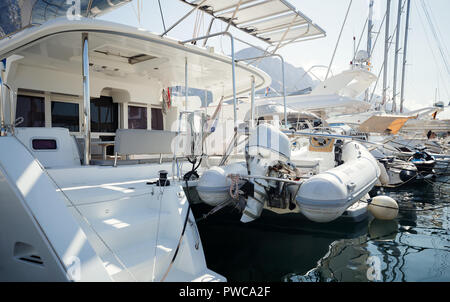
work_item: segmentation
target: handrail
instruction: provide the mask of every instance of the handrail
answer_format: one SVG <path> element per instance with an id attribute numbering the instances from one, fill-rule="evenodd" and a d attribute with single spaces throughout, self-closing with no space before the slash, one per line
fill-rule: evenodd
<path id="1" fill-rule="evenodd" d="M 269 57 L 273 57 L 275 56 L 280 58 L 282 66 L 282 75 L 283 93 L 284 113 L 285 124 L 286 128 L 288 126 L 287 115 L 287 106 L 286 95 L 285 76 L 285 64 L 284 57 L 279 54 L 273 53 L 265 55 L 249 58 L 237 60 L 237 62 L 241 61 L 245 61 L 263 59 Z"/>
<path id="2" fill-rule="evenodd" d="M 194 38 L 185 41 L 179 42 L 184 45 L 185 44 L 197 41 L 207 39 L 218 36 L 223 36 L 225 35 L 229 37 L 231 41 L 231 48 L 232 70 L 233 92 L 233 96 L 234 118 L 234 129 L 236 133 L 238 128 L 237 117 L 237 102 L 236 81 L 236 74 L 235 72 L 236 68 L 234 40 L 235 40 L 234 36 L 231 33 L 227 32 L 218 32 L 220 33 L 216 33 Z"/>
<path id="3" fill-rule="evenodd" d="M 0 136 L 6 136 L 7 134 L 6 126 L 5 121 L 4 102 L 4 93 L 5 95 L 4 80 L 5 67 L 3 61 L 0 61 Z"/>
<path id="4" fill-rule="evenodd" d="M 84 151 L 84 165 L 89 167 L 90 163 L 91 126 L 90 124 L 91 120 L 90 115 L 90 97 L 89 60 L 89 47 L 88 34 L 83 32 L 82 37 L 82 66 L 83 88 L 84 108 L 83 112 L 84 132 L 84 144 L 85 142 Z"/>

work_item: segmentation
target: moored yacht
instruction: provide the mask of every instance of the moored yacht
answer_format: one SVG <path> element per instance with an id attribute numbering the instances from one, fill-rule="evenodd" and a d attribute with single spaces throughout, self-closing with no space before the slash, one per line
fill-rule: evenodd
<path id="1" fill-rule="evenodd" d="M 250 89 L 248 81 L 233 82 L 232 77 L 254 79 L 256 87 L 263 88 L 271 81 L 266 74 L 250 66 L 235 63 L 229 57 L 217 54 L 212 51 L 123 25 L 84 18 L 79 20 L 58 19 L 25 29 L 0 41 L 1 76 L 0 197 L 0 226 L 3 231 L 0 243 L 0 280 L 8 281 L 226 281 L 223 276 L 207 268 L 201 241 L 178 171 L 185 158 L 193 154 L 177 148 L 182 132 L 181 121 L 195 111 L 187 111 L 189 104 L 178 104 L 170 98 L 171 87 L 188 85 L 211 92 L 214 98 L 233 97 Z"/>

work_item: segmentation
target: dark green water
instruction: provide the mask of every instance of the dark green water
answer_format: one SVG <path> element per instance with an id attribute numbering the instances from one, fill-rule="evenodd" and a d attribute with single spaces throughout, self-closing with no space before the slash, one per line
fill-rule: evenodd
<path id="1" fill-rule="evenodd" d="M 240 223 L 238 213 L 227 208 L 207 220 L 198 223 L 207 262 L 209 268 L 227 277 L 228 281 L 314 282 L 395 281 L 450 281 L 450 185 L 438 182 L 434 184 L 420 183 L 414 184 L 394 190 L 384 190 L 384 194 L 395 198 L 400 206 L 399 217 L 394 221 L 382 221 L 371 219 L 356 224 L 344 223 L 317 224 L 301 219 L 296 215 L 276 215 L 266 211 L 260 219 L 250 224 L 245 225 Z M 194 214 L 201 209 L 194 207 Z M 377 189 L 371 195 L 377 195 Z"/>

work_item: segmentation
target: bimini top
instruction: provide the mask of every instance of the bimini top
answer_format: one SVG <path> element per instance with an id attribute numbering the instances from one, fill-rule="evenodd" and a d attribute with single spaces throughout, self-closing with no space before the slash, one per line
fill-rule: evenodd
<path id="1" fill-rule="evenodd" d="M 285 45 L 297 42 L 319 38 L 326 36 L 326 32 L 307 17 L 286 1 L 282 0 L 180 0 L 186 3 L 208 13 L 215 18 L 219 19 L 264 41 L 272 46 L 279 48 Z"/>
<path id="2" fill-rule="evenodd" d="M 2 0 L 0 3 L 0 11 L 2 15 L 0 18 L 0 39 L 4 36 L 21 30 L 29 26 L 37 24 L 42 24 L 52 19 L 70 15 L 79 15 L 85 17 L 94 17 L 99 16 L 132 1 L 133 0 L 79 0 L 75 1 L 59 0 Z"/>

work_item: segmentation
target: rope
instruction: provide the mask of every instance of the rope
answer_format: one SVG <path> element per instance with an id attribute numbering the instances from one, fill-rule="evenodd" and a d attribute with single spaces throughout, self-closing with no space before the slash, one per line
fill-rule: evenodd
<path id="1" fill-rule="evenodd" d="M 164 282 L 168 275 L 175 261 L 184 238 L 185 233 L 191 210 L 191 206 L 189 200 L 188 203 L 188 208 L 182 231 L 178 244 L 171 261 L 167 269 L 160 282 Z M 186 178 L 186 191 L 189 192 L 188 180 Z M 189 193 L 187 193 L 187 198 L 189 195 Z"/>
<path id="2" fill-rule="evenodd" d="M 185 219 L 183 228 L 176 250 L 170 263 L 161 281 L 162 283 L 166 279 L 175 261 L 182 243 L 185 233 L 191 210 L 191 205 L 189 201 L 190 199 L 191 201 L 189 190 L 189 183 L 188 183 L 190 176 L 195 175 L 199 176 L 196 172 L 196 171 L 200 166 L 202 161 L 201 157 L 198 164 L 196 167 L 197 159 L 194 159 L 192 162 L 188 157 L 188 161 L 192 164 L 192 170 L 184 176 L 184 178 L 186 186 L 186 196 L 188 203 L 188 207 L 187 214 Z"/>
<path id="3" fill-rule="evenodd" d="M 382 185 L 382 187 L 389 188 L 397 188 L 405 185 L 415 180 L 418 175 L 420 175 L 420 173 L 419 173 L 414 177 L 410 178 L 409 180 L 398 185 Z M 415 170 L 404 169 L 404 170 L 409 171 L 416 172 Z"/>
<path id="4" fill-rule="evenodd" d="M 373 199 L 369 201 L 360 200 L 360 202 L 366 203 L 373 206 L 381 208 L 393 209 L 394 210 L 405 211 L 420 212 L 433 211 L 439 209 L 445 208 L 450 206 L 450 203 L 446 203 L 445 205 L 439 206 L 433 208 L 423 209 L 417 209 L 399 208 L 392 207 L 379 205 L 376 205 L 372 203 Z"/>
<path id="5" fill-rule="evenodd" d="M 157 256 L 157 250 L 159 238 L 159 233 L 161 216 L 162 208 L 162 198 L 164 194 L 166 186 L 168 179 L 166 179 L 163 187 L 160 187 L 159 203 L 159 207 L 158 220 L 156 231 L 156 240 L 154 252 L 153 266 L 152 281 L 156 280 L 155 279 L 156 264 Z"/>
<path id="6" fill-rule="evenodd" d="M 230 192 L 229 190 L 230 195 L 234 200 L 238 200 L 239 198 L 239 186 L 240 176 L 238 175 L 230 175 L 231 183 L 230 188 Z"/>

